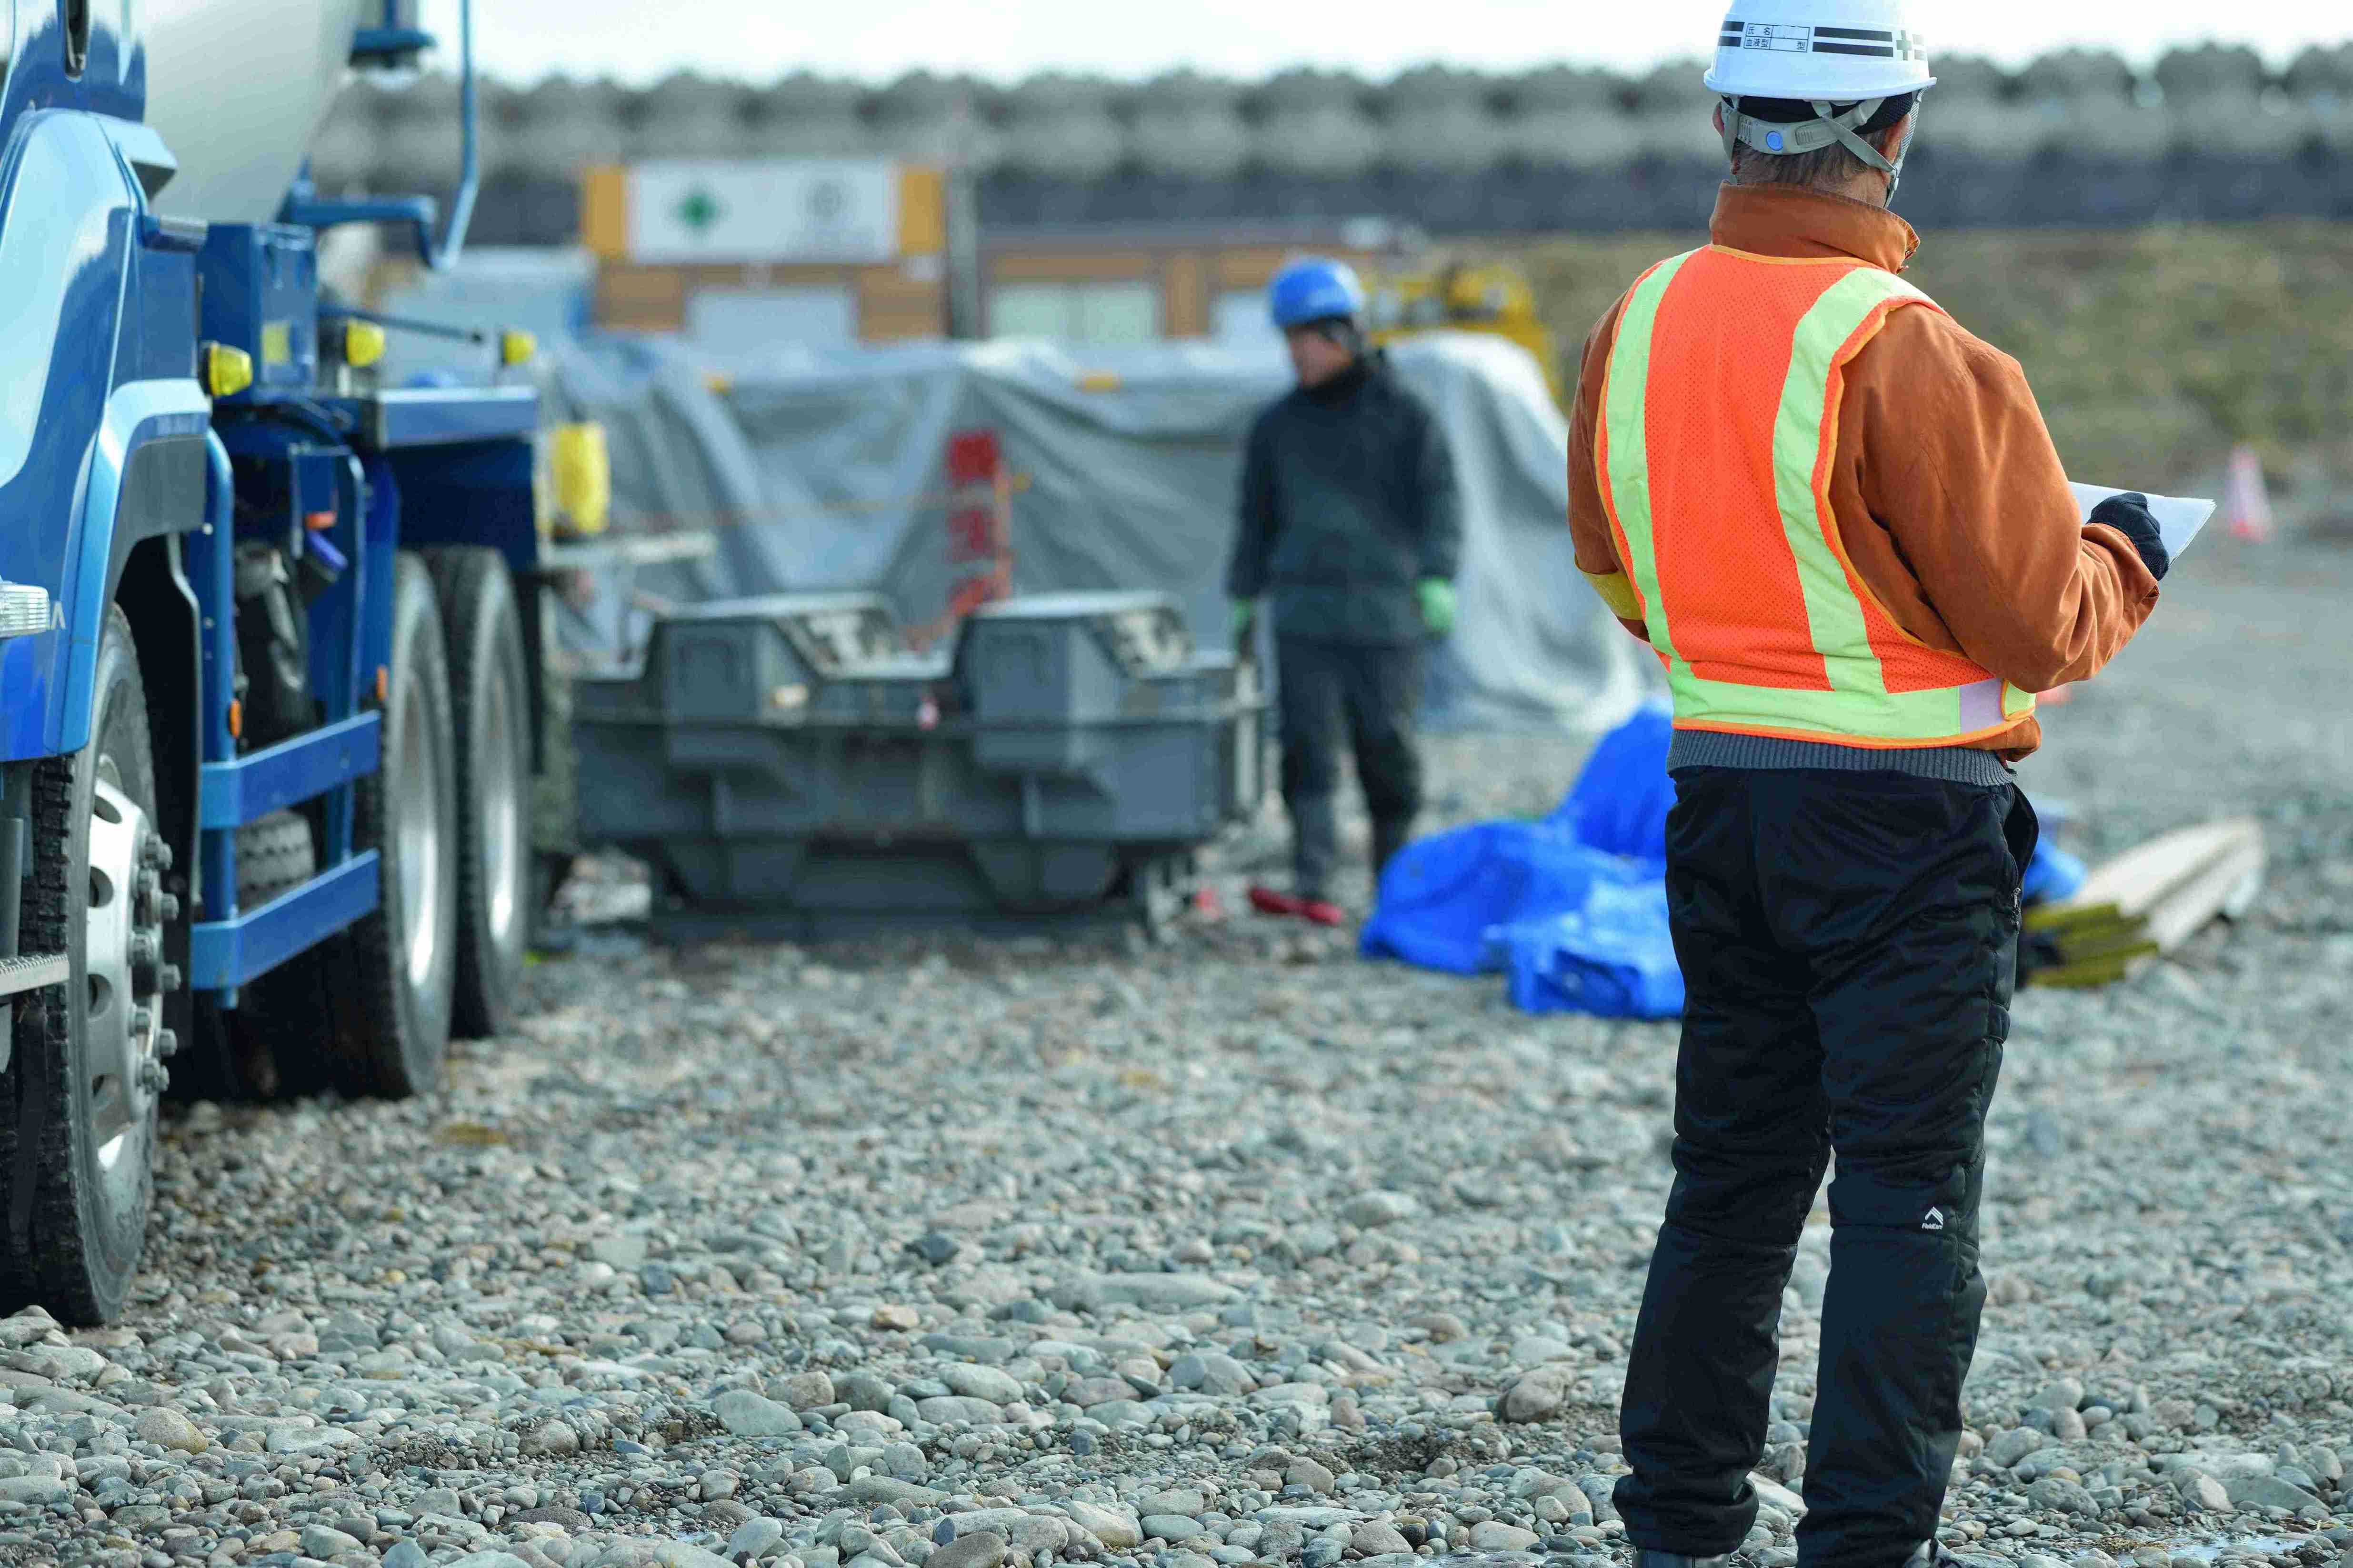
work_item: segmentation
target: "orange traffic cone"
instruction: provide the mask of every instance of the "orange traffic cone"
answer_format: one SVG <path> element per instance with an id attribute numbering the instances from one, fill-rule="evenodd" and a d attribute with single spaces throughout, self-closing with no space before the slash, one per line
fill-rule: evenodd
<path id="1" fill-rule="evenodd" d="M 2232 452 L 2222 509 L 2230 534 L 2243 540 L 2261 542 L 2272 538 L 2274 519 L 2260 458 L 2252 446 L 2242 444 Z"/>

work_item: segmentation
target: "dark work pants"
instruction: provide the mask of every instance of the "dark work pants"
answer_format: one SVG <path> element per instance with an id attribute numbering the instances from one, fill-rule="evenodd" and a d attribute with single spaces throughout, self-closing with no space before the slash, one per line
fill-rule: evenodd
<path id="1" fill-rule="evenodd" d="M 1934 1533 L 1961 1429 L 1960 1396 L 1985 1297 L 1978 1246 L 1986 1112 L 1998 1078 L 2014 978 L 2021 874 L 2037 837 L 2032 810 L 2015 788 L 1958 785 L 1895 773 L 1682 769 L 1669 821 L 1667 887 L 1672 935 L 1688 991 L 1677 1072 L 1673 1181 L 1630 1356 L 1620 1425 L 1630 1473 L 1615 1497 L 1635 1546 L 1701 1557 L 1736 1551 L 1754 1523 L 1757 1501 L 1746 1479 L 1764 1453 L 1781 1306 L 1801 1231 L 1832 1151 L 1831 1253 L 1798 1550 L 1806 1568 L 1894 1568 Z"/>
<path id="2" fill-rule="evenodd" d="M 1294 891 L 1303 897 L 1327 898 L 1338 854 L 1337 805 L 1343 739 L 1352 752 L 1374 829 L 1376 868 L 1406 842 L 1422 803 L 1422 774 L 1415 728 L 1422 685 L 1423 649 L 1418 645 L 1345 644 L 1285 637 L 1277 645 L 1282 795 L 1293 829 Z"/>

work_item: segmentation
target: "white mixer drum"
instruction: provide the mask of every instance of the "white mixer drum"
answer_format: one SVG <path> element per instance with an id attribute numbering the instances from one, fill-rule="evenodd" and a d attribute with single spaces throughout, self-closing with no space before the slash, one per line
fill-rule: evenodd
<path id="1" fill-rule="evenodd" d="M 165 216 L 232 223 L 266 221 L 272 218 L 345 77 L 363 0 L 146 0 L 132 9 L 146 51 L 147 122 L 160 132 L 180 167 L 154 205 Z"/>

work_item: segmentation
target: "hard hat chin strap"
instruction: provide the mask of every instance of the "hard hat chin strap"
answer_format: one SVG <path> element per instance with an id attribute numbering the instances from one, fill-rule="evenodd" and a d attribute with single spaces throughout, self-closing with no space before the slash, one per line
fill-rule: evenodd
<path id="1" fill-rule="evenodd" d="M 1916 126 L 1917 102 L 1913 111 L 1914 124 L 1892 160 L 1859 133 L 1859 128 L 1870 122 L 1888 100 L 1884 97 L 1857 102 L 1841 115 L 1828 100 L 1811 100 L 1817 120 L 1783 124 L 1757 120 L 1739 112 L 1739 99 L 1728 95 L 1723 99 L 1723 139 L 1727 160 L 1736 160 L 1739 147 L 1746 146 L 1768 156 L 1796 156 L 1839 143 L 1864 163 L 1890 175 L 1890 200 L 1898 185 Z"/>

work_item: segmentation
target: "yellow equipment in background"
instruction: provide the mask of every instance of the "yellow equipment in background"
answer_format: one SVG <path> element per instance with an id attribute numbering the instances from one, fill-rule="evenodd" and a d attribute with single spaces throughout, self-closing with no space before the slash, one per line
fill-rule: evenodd
<path id="1" fill-rule="evenodd" d="M 1368 311 L 1368 340 L 1377 346 L 1426 331 L 1441 330 L 1490 332 L 1521 344 L 1536 360 L 1554 398 L 1566 415 L 1568 409 L 1551 333 L 1537 313 L 1532 288 L 1516 270 L 1500 264 L 1449 263 L 1436 269 L 1381 279 L 1373 287 Z"/>

